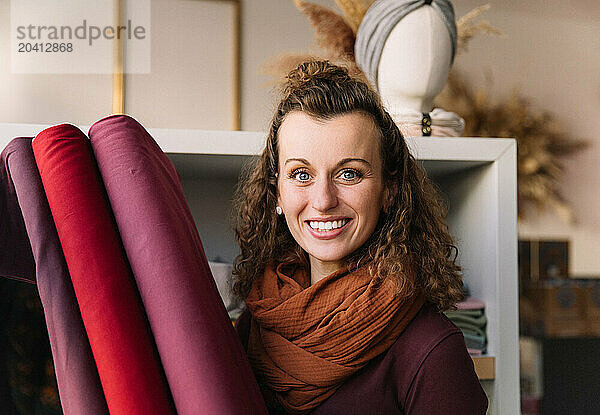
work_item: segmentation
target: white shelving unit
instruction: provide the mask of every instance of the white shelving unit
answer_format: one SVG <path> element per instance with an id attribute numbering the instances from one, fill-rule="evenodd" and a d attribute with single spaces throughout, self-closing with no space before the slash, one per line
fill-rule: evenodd
<path id="1" fill-rule="evenodd" d="M 413 154 L 423 165 L 449 201 L 448 224 L 459 246 L 459 260 L 472 295 L 485 301 L 488 320 L 488 355 L 494 358 L 495 372 L 490 380 L 481 380 L 490 400 L 490 414 L 520 414 L 519 383 L 516 189 L 516 141 L 511 139 L 418 137 L 406 139 Z M 161 129 L 148 129 L 150 133 L 174 163 L 178 171 L 209 260 L 232 261 L 237 253 L 237 247 L 227 220 L 231 199 L 242 166 L 263 150 L 266 133 Z M 0 150 L 13 138 L 19 136 L 34 136 L 49 125 L 33 124 L 0 124 Z M 80 126 L 81 131 L 87 133 L 89 126 Z"/>

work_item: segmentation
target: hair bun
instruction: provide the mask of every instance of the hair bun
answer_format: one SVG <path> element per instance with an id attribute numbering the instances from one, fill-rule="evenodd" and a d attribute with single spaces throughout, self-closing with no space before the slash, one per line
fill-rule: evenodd
<path id="1" fill-rule="evenodd" d="M 333 64 L 326 60 L 310 60 L 302 63 L 287 74 L 283 86 L 283 91 L 286 96 L 292 92 L 309 86 L 317 80 L 323 80 L 333 82 L 343 82 L 351 80 L 347 69 Z"/>

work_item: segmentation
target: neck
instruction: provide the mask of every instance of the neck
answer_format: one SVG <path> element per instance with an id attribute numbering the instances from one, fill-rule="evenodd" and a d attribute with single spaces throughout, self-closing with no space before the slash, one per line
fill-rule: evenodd
<path id="1" fill-rule="evenodd" d="M 424 113 L 428 113 L 432 111 L 433 107 L 433 97 L 409 96 L 394 95 L 386 97 L 388 113 L 396 114 L 408 111 L 416 111 Z"/>
<path id="2" fill-rule="evenodd" d="M 342 267 L 342 262 L 324 262 L 310 256 L 310 265 L 311 281 L 311 285 L 313 285 L 325 277 L 336 271 Z"/>

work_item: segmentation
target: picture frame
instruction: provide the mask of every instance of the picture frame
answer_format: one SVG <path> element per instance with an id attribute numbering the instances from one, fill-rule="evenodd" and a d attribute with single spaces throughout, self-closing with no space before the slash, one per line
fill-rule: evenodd
<path id="1" fill-rule="evenodd" d="M 149 74 L 127 73 L 127 55 L 122 39 L 115 42 L 114 61 L 114 70 L 112 82 L 112 113 L 128 113 L 149 127 L 168 128 L 188 128 L 212 130 L 241 130 L 241 0 L 199 0 L 191 2 L 174 2 L 175 7 L 152 10 L 153 19 L 152 38 L 152 68 Z M 126 20 L 124 0 L 115 0 L 115 24 Z M 170 22 L 177 21 L 181 23 L 175 28 L 160 24 L 163 17 Z M 210 36 L 211 42 L 202 41 Z"/>

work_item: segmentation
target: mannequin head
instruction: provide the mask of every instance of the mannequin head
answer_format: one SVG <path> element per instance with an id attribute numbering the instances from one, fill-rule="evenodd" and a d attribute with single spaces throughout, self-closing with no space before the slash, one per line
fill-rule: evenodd
<path id="1" fill-rule="evenodd" d="M 422 112 L 430 112 L 433 107 L 433 100 L 441 91 L 447 79 L 452 60 L 452 49 L 451 40 L 445 25 L 440 16 L 431 6 L 427 5 L 413 11 L 397 23 L 390 33 L 383 48 L 378 68 L 378 89 L 390 113 L 397 113 L 407 109 Z"/>
<path id="2" fill-rule="evenodd" d="M 371 7 L 365 16 L 357 34 L 356 47 L 356 61 L 372 83 L 378 89 L 387 108 L 392 114 L 409 110 L 421 112 L 431 112 L 435 95 L 440 93 L 446 81 L 454 56 L 456 45 L 456 29 L 452 5 L 448 0 L 419 1 L 397 0 L 378 0 Z"/>

